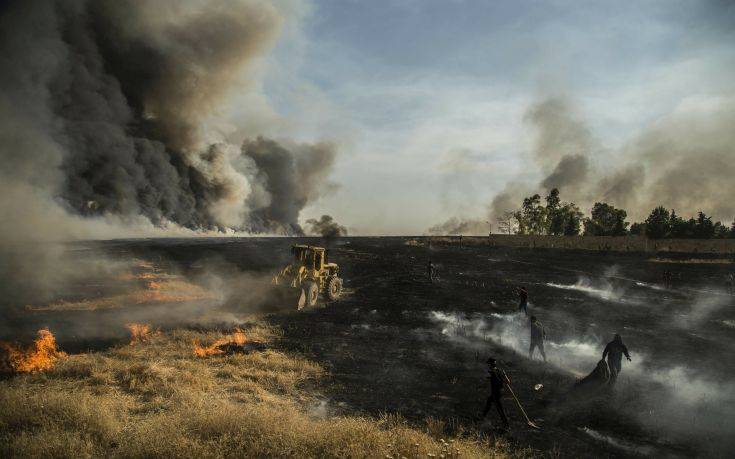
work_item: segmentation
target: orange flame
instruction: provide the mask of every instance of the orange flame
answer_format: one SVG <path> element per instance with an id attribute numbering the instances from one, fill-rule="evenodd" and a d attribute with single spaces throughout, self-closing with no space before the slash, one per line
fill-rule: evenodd
<path id="1" fill-rule="evenodd" d="M 130 345 L 134 345 L 137 343 L 141 343 L 148 342 L 153 334 L 150 326 L 146 324 L 134 323 L 130 323 L 125 326 L 129 329 L 131 334 L 131 338 Z"/>
<path id="2" fill-rule="evenodd" d="M 223 347 L 229 344 L 233 344 L 239 346 L 243 346 L 247 341 L 245 333 L 237 327 L 234 332 L 227 337 L 219 339 L 209 346 L 201 346 L 197 340 L 193 341 L 194 354 L 199 357 L 205 357 L 215 355 L 220 355 L 225 353 Z"/>
<path id="3" fill-rule="evenodd" d="M 51 369 L 57 360 L 67 356 L 64 352 L 58 350 L 54 336 L 46 327 L 38 331 L 38 336 L 33 345 L 26 350 L 24 350 L 9 343 L 0 343 L 0 348 L 5 351 L 8 365 L 13 372 L 30 372 L 43 371 Z"/>

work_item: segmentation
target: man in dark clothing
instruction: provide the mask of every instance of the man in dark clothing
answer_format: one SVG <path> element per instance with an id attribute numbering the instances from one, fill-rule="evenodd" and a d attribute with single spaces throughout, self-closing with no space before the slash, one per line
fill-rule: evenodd
<path id="1" fill-rule="evenodd" d="M 484 419 L 492 406 L 494 404 L 503 424 L 504 428 L 508 429 L 509 425 L 501 400 L 502 393 L 507 377 L 504 371 L 496 366 L 496 360 L 490 356 L 487 360 L 491 391 L 483 410 L 481 418 Z"/>
<path id="2" fill-rule="evenodd" d="M 606 345 L 602 355 L 602 360 L 607 357 L 607 361 L 610 372 L 610 385 L 614 385 L 616 381 L 617 377 L 621 370 L 622 357 L 624 354 L 629 362 L 631 359 L 627 348 L 623 342 L 621 337 L 619 334 L 615 334 L 613 340 Z"/>
<path id="3" fill-rule="evenodd" d="M 518 307 L 519 312 L 523 311 L 526 316 L 528 316 L 527 304 L 528 300 L 528 293 L 525 287 L 520 286 L 516 289 L 519 296 L 519 309 Z"/>
<path id="4" fill-rule="evenodd" d="M 533 358 L 534 349 L 537 347 L 545 362 L 546 362 L 546 357 L 544 347 L 544 341 L 546 337 L 546 333 L 543 325 L 539 322 L 535 316 L 531 316 L 530 323 L 530 338 L 529 359 Z"/>
<path id="5" fill-rule="evenodd" d="M 430 259 L 427 268 L 430 283 L 434 283 L 433 282 L 436 276 L 436 270 L 434 265 Z"/>

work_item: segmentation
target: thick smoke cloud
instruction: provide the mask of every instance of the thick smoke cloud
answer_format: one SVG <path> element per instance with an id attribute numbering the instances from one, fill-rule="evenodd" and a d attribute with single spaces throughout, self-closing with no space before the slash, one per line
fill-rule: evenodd
<path id="1" fill-rule="evenodd" d="M 533 127 L 535 134 L 533 153 L 536 161 L 546 175 L 541 184 L 546 189 L 558 188 L 563 191 L 568 188 L 572 188 L 586 178 L 589 171 L 588 155 L 595 150 L 595 143 L 589 130 L 578 119 L 569 102 L 563 98 L 549 98 L 529 109 L 525 117 L 526 121 Z"/>
<path id="2" fill-rule="evenodd" d="M 18 1 L 0 5 L 0 214 L 0 264 L 2 304 L 23 304 L 30 294 L 53 294 L 81 270 L 63 246 L 54 243 L 71 239 L 161 235 L 206 234 L 225 230 L 300 234 L 299 211 L 316 196 L 334 161 L 335 151 L 322 145 L 303 145 L 259 139 L 234 146 L 219 134 L 216 118 L 232 90 L 257 90 L 255 78 L 262 57 L 270 51 L 290 13 L 285 5 L 247 0 L 224 2 L 157 0 L 71 0 L 67 1 Z M 287 156 L 294 167 L 280 167 L 252 153 L 255 144 L 265 156 L 269 151 L 280 157 Z"/>
<path id="3" fill-rule="evenodd" d="M 323 194 L 334 191 L 335 185 L 327 180 L 336 156 L 336 152 L 333 146 L 328 144 L 308 145 L 292 145 L 288 147 L 264 138 L 259 138 L 254 141 L 246 141 L 242 147 L 243 156 L 251 159 L 256 171 L 256 182 L 263 192 L 254 194 L 249 205 L 254 209 L 251 215 L 251 231 L 272 232 L 303 235 L 303 231 L 298 222 L 299 213 L 309 201 L 315 199 Z M 263 195 L 267 196 L 267 202 L 262 202 Z"/>
<path id="4" fill-rule="evenodd" d="M 325 239 L 330 240 L 339 237 L 347 235 L 347 228 L 341 225 L 334 220 L 332 216 L 328 215 L 322 215 L 320 219 L 310 219 L 305 223 L 308 225 L 310 234 L 319 235 Z"/>
<path id="5" fill-rule="evenodd" d="M 626 209 L 635 209 L 636 205 L 637 194 L 639 190 L 644 182 L 645 174 L 645 168 L 640 164 L 631 164 L 621 168 L 610 175 L 600 178 L 595 195 L 601 200 L 605 202 L 612 203 L 616 206 Z"/>
<path id="6" fill-rule="evenodd" d="M 577 201 L 586 201 L 587 191 L 584 185 L 591 174 L 589 156 L 600 149 L 591 133 L 581 120 L 569 101 L 561 97 L 551 97 L 531 106 L 527 111 L 524 120 L 534 136 L 532 146 L 532 157 L 535 165 L 545 176 L 536 187 L 516 179 L 508 183 L 503 191 L 494 198 L 490 205 L 490 218 L 494 221 L 502 218 L 504 213 L 518 209 L 523 198 L 531 194 L 558 188 L 565 198 Z"/>
<path id="7" fill-rule="evenodd" d="M 574 201 L 586 211 L 597 201 L 604 201 L 627 210 L 629 218 L 643 220 L 655 206 L 663 205 L 687 216 L 700 210 L 728 223 L 735 217 L 735 202 L 731 198 L 735 193 L 735 134 L 732 128 L 735 122 L 735 101 L 727 98 L 714 100 L 684 103 L 673 112 L 644 129 L 642 134 L 628 141 L 619 152 L 607 149 L 596 140 L 577 110 L 568 99 L 552 97 L 530 106 L 524 119 L 535 136 L 533 143 L 533 167 L 542 173 L 543 177 L 536 185 L 515 177 L 489 204 L 490 220 L 502 218 L 504 212 L 517 209 L 524 197 L 534 193 L 543 193 L 553 188 L 559 188 L 564 199 Z M 602 160 L 600 167 L 593 167 L 593 158 Z M 609 164 L 612 157 L 618 161 Z"/>
<path id="8" fill-rule="evenodd" d="M 248 77 L 260 57 L 270 50 L 280 32 L 284 14 L 270 3 L 245 0 L 227 3 L 191 1 L 76 1 L 64 2 L 19 2 L 3 8 L 0 41 L 2 64 L 0 110 L 3 116 L 2 138 L 3 173 L 12 179 L 4 182 L 4 195 L 27 194 L 30 187 L 42 202 L 26 202 L 26 206 L 58 206 L 67 214 L 91 217 L 121 216 L 132 220 L 146 219 L 156 226 L 177 226 L 197 231 L 234 229 L 262 232 L 300 233 L 298 214 L 308 200 L 319 195 L 315 183 L 326 179 L 334 160 L 334 149 L 320 145 L 281 145 L 272 140 L 246 141 L 241 150 L 221 139 L 212 138 L 209 123 L 232 88 L 247 89 L 253 82 Z M 272 161 L 264 156 L 271 153 L 279 158 Z"/>
<path id="9" fill-rule="evenodd" d="M 732 198 L 735 194 L 735 127 L 735 99 L 719 99 L 709 104 L 686 106 L 656 124 L 630 146 L 630 157 L 638 159 L 638 163 L 646 172 L 646 181 L 638 192 L 639 214 L 649 211 L 656 205 L 662 204 L 669 208 L 674 208 L 682 215 L 701 210 L 727 222 L 732 221 L 735 216 L 735 202 Z"/>
<path id="10" fill-rule="evenodd" d="M 532 188 L 528 185 L 519 180 L 515 180 L 506 184 L 504 190 L 494 196 L 489 205 L 489 215 L 490 221 L 496 222 L 505 218 L 505 213 L 516 211 L 524 197 L 532 194 Z"/>

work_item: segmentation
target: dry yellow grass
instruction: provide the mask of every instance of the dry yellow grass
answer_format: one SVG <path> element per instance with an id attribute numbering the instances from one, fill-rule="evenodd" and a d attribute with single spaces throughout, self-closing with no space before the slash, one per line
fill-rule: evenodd
<path id="1" fill-rule="evenodd" d="M 680 259 L 656 258 L 652 258 L 647 261 L 655 263 L 662 263 L 685 264 L 732 264 L 734 260 L 730 259 L 710 259 L 702 258 Z"/>
<path id="2" fill-rule="evenodd" d="M 512 453 L 504 444 L 489 448 L 483 438 L 469 433 L 457 438 L 443 438 L 444 421 L 430 418 L 424 426 L 411 426 L 398 415 L 386 415 L 379 419 L 349 416 L 328 416 L 321 410 L 309 409 L 320 399 L 319 382 L 328 376 L 320 366 L 302 357 L 272 350 L 204 359 L 195 357 L 192 351 L 192 341 L 210 342 L 222 337 L 220 333 L 205 333 L 180 330 L 154 336 L 150 343 L 119 347 L 105 352 L 69 356 L 49 372 L 21 375 L 0 382 L 0 457 L 261 457 L 265 456 L 322 457 L 435 457 L 496 457 L 519 456 L 525 452 Z M 254 326 L 245 330 L 248 335 L 267 343 L 278 335 L 278 329 Z"/>

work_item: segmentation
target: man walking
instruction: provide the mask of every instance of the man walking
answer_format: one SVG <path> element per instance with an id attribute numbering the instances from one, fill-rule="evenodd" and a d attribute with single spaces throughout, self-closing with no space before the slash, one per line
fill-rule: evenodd
<path id="1" fill-rule="evenodd" d="M 603 352 L 602 357 L 603 361 L 607 356 L 607 361 L 610 372 L 610 386 L 614 385 L 621 370 L 622 357 L 624 354 L 628 361 L 632 361 L 627 348 L 623 342 L 621 337 L 619 334 L 615 334 L 613 340 L 607 344 Z"/>
<path id="2" fill-rule="evenodd" d="M 505 382 L 508 378 L 504 371 L 496 366 L 496 360 L 491 357 L 487 359 L 487 362 L 490 381 L 490 394 L 487 400 L 480 419 L 484 419 L 494 404 L 503 424 L 504 429 L 508 430 L 509 426 L 508 420 L 505 414 L 501 399 L 502 394 Z"/>
<path id="3" fill-rule="evenodd" d="M 546 356 L 544 348 L 544 342 L 546 338 L 546 334 L 545 330 L 543 326 L 538 320 L 535 316 L 531 316 L 530 323 L 530 338 L 529 359 L 533 359 L 533 355 L 535 348 L 539 348 L 538 349 L 544 360 L 546 363 Z"/>
<path id="4" fill-rule="evenodd" d="M 433 283 L 435 279 L 436 275 L 436 271 L 435 266 L 430 259 L 427 266 L 427 272 L 429 279 L 430 283 Z"/>

